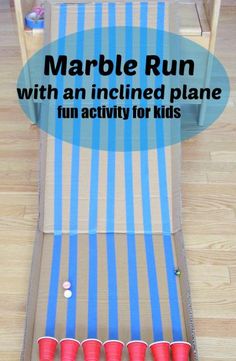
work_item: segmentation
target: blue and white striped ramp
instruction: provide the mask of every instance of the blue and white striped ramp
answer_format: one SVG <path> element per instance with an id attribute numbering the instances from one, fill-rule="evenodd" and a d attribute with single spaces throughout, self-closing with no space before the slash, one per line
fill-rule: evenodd
<path id="1" fill-rule="evenodd" d="M 59 338 L 74 337 L 80 340 L 87 338 L 98 338 L 104 341 L 108 339 L 119 339 L 125 342 L 136 339 L 141 339 L 149 343 L 159 340 L 188 340 L 192 325 L 188 324 L 188 289 L 183 289 L 185 283 L 175 276 L 175 270 L 178 266 L 178 260 L 184 264 L 180 227 L 180 149 L 178 145 L 146 151 L 134 152 L 119 152 L 92 150 L 69 144 L 51 136 L 43 136 L 43 146 L 46 150 L 42 160 L 43 188 L 41 195 L 41 207 L 42 213 L 40 225 L 42 231 L 40 274 L 32 338 L 33 342 L 32 361 L 37 359 L 37 338 L 45 335 Z M 108 25 L 110 20 L 118 25 L 139 25 L 143 15 L 150 27 L 166 27 L 165 2 L 138 2 L 61 4 L 57 2 L 52 6 L 50 35 L 52 40 L 74 32 L 78 29 L 86 29 Z M 68 279 L 72 285 L 72 296 L 69 300 L 63 297 L 62 282 Z"/>

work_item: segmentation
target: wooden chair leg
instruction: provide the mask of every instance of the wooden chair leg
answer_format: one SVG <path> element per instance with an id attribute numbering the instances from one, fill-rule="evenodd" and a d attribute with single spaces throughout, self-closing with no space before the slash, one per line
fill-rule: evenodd
<path id="1" fill-rule="evenodd" d="M 198 121 L 198 125 L 200 126 L 204 126 L 205 122 L 206 110 L 206 102 L 204 99 L 203 101 L 200 105 L 199 108 Z"/>

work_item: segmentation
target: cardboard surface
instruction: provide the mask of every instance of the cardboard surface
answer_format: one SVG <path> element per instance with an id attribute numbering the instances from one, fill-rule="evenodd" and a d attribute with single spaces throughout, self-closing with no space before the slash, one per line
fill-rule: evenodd
<path id="1" fill-rule="evenodd" d="M 38 271 L 40 275 L 39 286 L 36 311 L 34 315 L 33 346 L 32 361 L 37 359 L 38 352 L 37 339 L 45 334 L 45 330 L 48 300 L 48 294 L 52 261 L 53 239 L 53 235 L 44 235 L 42 243 L 42 262 Z M 130 329 L 129 295 L 128 284 L 127 235 L 117 234 L 115 240 L 117 263 L 118 310 L 119 316 L 119 337 L 123 342 L 127 342 L 131 340 Z M 76 337 L 80 340 L 87 338 L 88 312 L 88 274 L 89 244 L 87 235 L 78 235 L 78 267 L 77 290 L 77 308 Z M 153 341 L 151 308 L 147 270 L 147 266 L 148 260 L 146 259 L 144 235 L 136 235 L 136 249 L 138 276 L 138 280 L 140 315 L 140 322 L 142 339 L 149 343 Z M 98 338 L 105 342 L 108 338 L 108 278 L 106 256 L 106 235 L 99 234 L 98 240 Z M 164 252 L 164 245 L 162 235 L 153 235 L 153 240 L 155 252 L 156 269 L 158 275 L 159 291 L 164 337 L 165 340 L 172 341 L 172 325 L 170 315 L 170 307 L 167 282 L 167 272 L 174 272 L 166 267 Z M 67 299 L 64 298 L 62 284 L 68 277 L 68 253 L 69 245 L 68 236 L 64 235 L 62 241 L 62 253 L 57 297 L 58 298 L 55 335 L 59 340 L 65 337 L 67 312 Z M 187 298 L 182 296 L 180 283 L 187 280 L 187 274 L 184 269 L 181 278 L 177 277 L 177 281 L 178 293 L 184 339 L 192 340 L 191 335 L 186 335 L 188 326 L 184 317 L 184 313 L 183 308 L 187 306 Z M 180 247 L 181 254 L 182 250 L 181 234 L 173 235 L 172 242 L 176 266 L 177 264 L 176 248 Z M 152 359 L 148 355 L 147 360 Z M 178 266 L 182 267 L 182 263 Z M 185 292 L 187 288 L 185 284 Z"/>
<path id="2" fill-rule="evenodd" d="M 141 337 L 150 344 L 153 340 L 153 336 L 150 291 L 153 284 L 149 284 L 148 269 L 156 268 L 164 339 L 172 341 L 174 324 L 172 325 L 170 306 L 171 301 L 179 304 L 181 323 L 184 338 L 193 344 L 192 360 L 197 360 L 189 287 L 182 236 L 180 232 L 175 233 L 172 237 L 171 251 L 174 258 L 174 267 L 168 267 L 162 232 L 158 178 L 157 151 L 152 150 L 148 152 L 149 172 L 148 178 L 150 190 L 153 234 L 149 234 L 154 248 L 154 263 L 147 256 L 143 223 L 143 212 L 141 199 L 140 158 L 139 152 L 132 152 L 133 166 L 131 170 L 133 177 L 135 232 L 134 237 L 136 249 Z M 67 317 L 67 300 L 63 297 L 62 282 L 67 280 L 70 265 L 69 257 L 69 218 L 71 183 L 71 165 L 72 145 L 62 142 L 62 229 L 55 231 L 54 220 L 54 189 L 56 185 L 54 162 L 55 139 L 44 134 L 42 138 L 41 155 L 41 174 L 39 235 L 34 254 L 24 350 L 22 356 L 22 361 L 36 361 L 38 357 L 37 338 L 45 335 L 51 273 L 52 269 L 54 240 L 55 234 L 61 236 L 61 257 L 59 261 L 59 273 L 55 327 L 55 337 L 61 339 L 65 337 Z M 77 286 L 76 303 L 76 337 L 81 341 L 88 337 L 88 320 L 89 250 L 88 218 L 90 195 L 91 150 L 81 147 L 80 162 L 78 228 L 70 231 L 78 240 L 78 253 L 73 255 L 77 260 L 78 268 L 76 282 Z M 116 259 L 119 332 L 119 339 L 125 342 L 131 341 L 130 312 L 128 245 L 126 227 L 124 153 L 116 153 L 116 165 L 114 233 Z M 98 205 L 98 222 L 93 234 L 97 236 L 97 310 L 98 314 L 97 337 L 104 341 L 108 339 L 108 306 L 109 296 L 107 254 L 106 213 L 107 181 L 107 152 L 100 150 Z M 175 232 L 180 230 L 181 206 L 180 177 L 180 164 L 181 160 L 180 145 L 165 148 L 168 199 L 170 210 L 171 231 Z M 58 38 L 58 2 L 50 1 L 48 15 L 47 42 Z M 67 34 L 74 32 L 77 14 L 75 4 L 69 4 L 68 11 Z M 94 3 L 88 3 L 86 7 L 86 28 L 93 28 Z M 167 276 L 175 277 L 177 285 L 177 298 L 170 299 Z M 156 11 L 156 2 L 150 2 L 152 6 L 149 15 L 150 26 L 155 27 Z M 124 21 L 124 11 L 122 3 L 116 3 L 120 6 L 119 19 L 121 25 Z M 134 22 L 138 24 L 139 3 L 135 1 L 135 13 Z M 178 266 L 183 270 L 180 279 L 173 274 Z M 106 11 L 103 20 L 107 24 Z M 165 26 L 169 28 L 167 15 Z M 149 352 L 146 360 L 151 360 Z M 78 359 L 82 359 L 81 351 Z M 59 360 L 58 353 L 55 361 Z"/>
<path id="3" fill-rule="evenodd" d="M 168 199 L 170 210 L 170 223 L 172 232 L 180 231 L 180 215 L 181 211 L 180 188 L 180 144 L 165 148 Z M 92 150 L 81 147 L 80 156 L 79 192 L 78 203 L 79 210 L 78 215 L 78 233 L 88 233 L 89 208 L 90 204 L 91 158 Z M 41 231 L 48 233 L 54 232 L 54 155 L 55 141 L 53 137 L 48 136 L 46 143 L 47 148 L 46 163 L 45 185 L 44 222 Z M 124 154 L 117 152 L 115 158 L 116 165 L 115 180 L 115 200 L 114 231 L 123 233 L 127 231 L 126 223 L 125 192 L 125 176 L 125 169 Z M 149 180 L 152 221 L 152 232 L 157 233 L 162 233 L 161 218 L 157 150 L 149 150 L 148 154 Z M 69 232 L 69 209 L 71 182 L 71 163 L 72 145 L 64 142 L 62 153 L 62 176 L 63 180 L 62 201 L 63 206 L 62 227 L 63 234 Z M 98 208 L 98 216 L 96 232 L 101 233 L 106 232 L 107 171 L 107 151 L 99 151 Z M 133 169 L 129 169 L 133 179 L 135 232 L 143 234 L 142 196 L 140 152 L 132 152 Z M 58 38 L 58 32 L 59 6 L 58 2 L 50 1 L 48 5 L 48 14 L 47 41 L 52 41 Z M 69 1 L 67 8 L 66 35 L 76 32 L 78 19 L 77 14 L 77 6 Z M 85 7 L 85 29 L 94 28 L 94 3 L 87 3 Z M 157 5 L 156 1 L 150 1 L 148 8 L 148 26 L 155 28 L 157 16 Z M 125 26 L 125 2 L 116 2 L 116 20 L 118 26 Z M 133 26 L 140 26 L 140 2 L 135 1 L 133 5 Z M 174 28 L 174 21 L 169 26 L 169 17 L 173 9 L 167 2 L 166 6 L 165 29 Z M 102 26 L 108 26 L 108 19 L 107 2 L 103 2 L 102 17 Z"/>
<path id="4" fill-rule="evenodd" d="M 166 159 L 168 198 L 170 209 L 170 215 L 172 232 L 178 231 L 180 227 L 181 202 L 180 195 L 180 145 L 165 148 Z M 91 150 L 81 147 L 80 152 L 79 196 L 78 201 L 78 233 L 87 233 L 89 225 L 90 187 L 91 161 Z M 54 229 L 54 153 L 55 141 L 53 137 L 47 137 L 47 144 L 45 187 L 44 222 L 42 230 L 47 233 L 52 233 Z M 114 218 L 115 226 L 115 232 L 122 233 L 126 232 L 125 175 L 124 153 L 117 152 L 116 157 L 115 196 L 115 214 Z M 152 149 L 148 153 L 150 198 L 153 233 L 162 233 L 161 219 L 160 200 L 157 151 Z M 62 169 L 63 185 L 62 196 L 63 208 L 62 229 L 63 233 L 68 233 L 69 229 L 70 215 L 71 166 L 71 161 L 72 145 L 63 142 L 63 154 Z M 99 151 L 98 209 L 97 230 L 98 233 L 106 232 L 107 176 L 107 151 Z M 134 211 L 135 223 L 135 229 L 137 233 L 144 233 L 142 206 L 142 198 L 140 152 L 133 152 L 132 156 L 133 160 L 133 169 L 129 169 L 133 176 Z"/>

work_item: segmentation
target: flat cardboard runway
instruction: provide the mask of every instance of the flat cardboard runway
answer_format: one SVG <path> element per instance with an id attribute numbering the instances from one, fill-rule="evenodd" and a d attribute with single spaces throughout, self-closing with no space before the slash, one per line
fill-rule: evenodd
<path id="1" fill-rule="evenodd" d="M 45 334 L 50 276 L 51 270 L 53 243 L 53 235 L 45 234 L 41 243 L 42 249 L 42 256 L 38 271 L 39 277 L 38 297 L 31 298 L 31 303 L 35 303 L 36 310 L 35 315 L 27 314 L 33 325 L 32 354 L 31 360 L 37 360 L 38 350 L 37 339 Z M 119 339 L 126 343 L 131 340 L 130 328 L 129 279 L 127 252 L 127 238 L 125 234 L 115 234 L 115 241 L 117 268 L 118 314 L 119 324 Z M 87 235 L 78 235 L 78 250 L 77 295 L 76 338 L 82 340 L 87 338 L 88 312 L 88 288 L 89 244 Z M 136 235 L 136 248 L 140 317 L 141 338 L 149 343 L 153 342 L 152 320 L 146 257 L 144 235 Z M 98 280 L 97 305 L 98 318 L 97 327 L 97 337 L 104 342 L 109 338 L 108 331 L 108 294 L 107 253 L 106 234 L 99 234 L 97 238 L 98 250 L 97 248 L 98 262 L 97 276 Z M 156 263 L 150 266 L 155 267 L 157 272 L 164 340 L 173 341 L 167 280 L 167 272 L 175 273 L 173 269 L 169 270 L 166 267 L 162 235 L 153 235 L 153 240 Z M 68 235 L 64 235 L 62 239 L 62 247 L 58 293 L 55 336 L 59 340 L 65 337 L 66 333 L 67 301 L 63 294 L 62 282 L 68 279 L 68 261 L 69 239 Z M 183 274 L 177 280 L 179 304 L 183 333 L 183 339 L 189 339 L 191 332 L 183 308 L 187 311 L 187 317 L 191 317 L 188 311 L 191 306 L 187 304 L 189 295 L 185 284 L 184 292 L 180 289 L 187 280 L 187 274 L 185 274 L 185 265 L 181 263 Z M 176 265 L 183 260 L 177 261 L 177 255 L 182 252 L 181 247 L 180 233 L 173 237 L 172 242 Z M 29 338 L 26 345 L 25 361 L 27 352 L 31 347 Z M 178 250 L 176 252 L 176 242 Z"/>

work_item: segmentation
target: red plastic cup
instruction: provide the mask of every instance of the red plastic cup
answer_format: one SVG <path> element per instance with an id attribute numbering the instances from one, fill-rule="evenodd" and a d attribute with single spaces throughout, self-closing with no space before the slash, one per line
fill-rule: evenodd
<path id="1" fill-rule="evenodd" d="M 127 345 L 129 356 L 129 360 L 132 361 L 144 361 L 145 359 L 146 352 L 147 346 L 148 346 L 146 342 L 137 340 L 138 341 L 131 341 L 127 343 Z"/>
<path id="2" fill-rule="evenodd" d="M 108 340 L 103 344 L 105 353 L 105 357 L 106 361 L 121 361 L 122 357 L 122 353 L 124 345 L 123 342 L 122 342 L 118 340 Z"/>
<path id="3" fill-rule="evenodd" d="M 56 339 L 52 337 L 46 337 L 46 336 L 38 339 L 39 353 L 39 361 L 53 361 L 55 356 L 56 350 L 58 343 L 57 339 Z"/>
<path id="4" fill-rule="evenodd" d="M 61 351 L 61 361 L 75 361 L 76 359 L 80 344 L 80 342 L 74 339 L 69 338 L 65 338 L 60 341 Z"/>
<path id="5" fill-rule="evenodd" d="M 170 344 L 172 355 L 172 360 L 175 361 L 188 361 L 191 348 L 191 344 L 187 342 L 182 342 L 182 341 L 180 342 L 174 342 Z"/>
<path id="6" fill-rule="evenodd" d="M 155 361 L 170 361 L 170 343 L 166 341 L 157 341 L 159 342 L 155 342 L 150 345 L 151 355 L 152 353 L 153 359 Z"/>
<path id="7" fill-rule="evenodd" d="M 84 361 L 99 361 L 102 343 L 100 340 L 94 339 L 87 339 L 82 342 L 82 344 L 84 355 Z"/>

